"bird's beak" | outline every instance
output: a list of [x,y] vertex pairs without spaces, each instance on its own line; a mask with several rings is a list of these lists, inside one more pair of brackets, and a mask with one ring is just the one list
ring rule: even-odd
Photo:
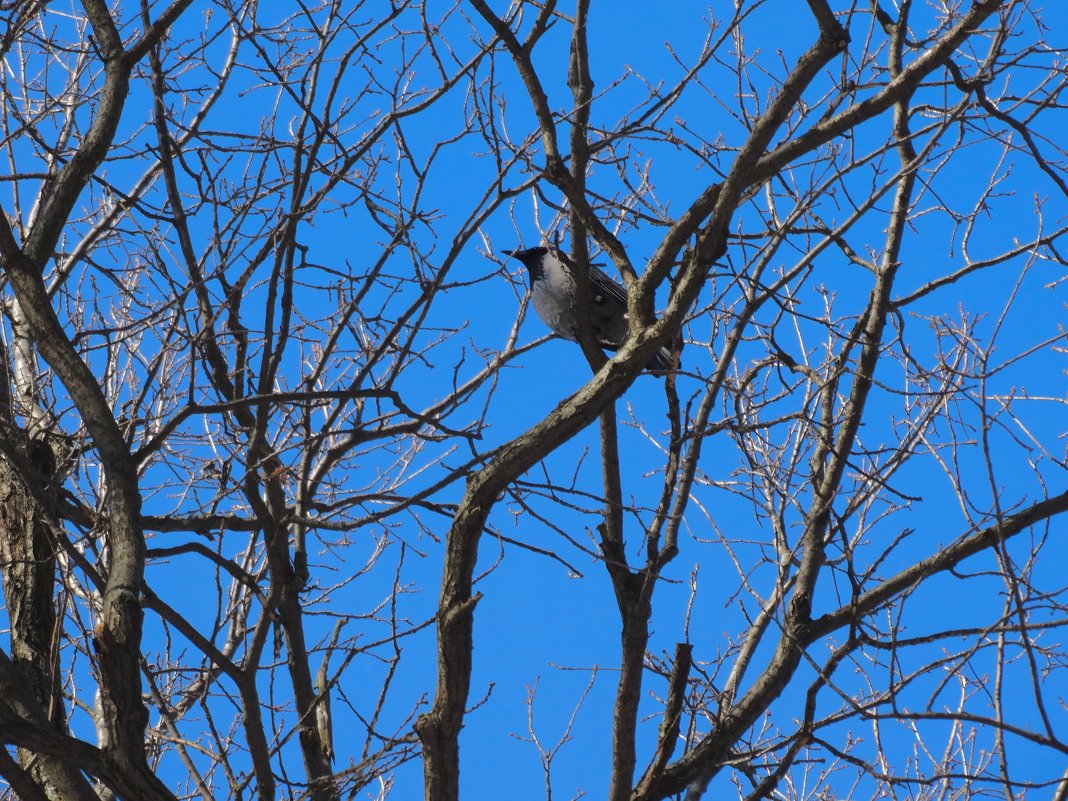
[[501,252],[506,255],[508,256],[512,256],[518,251],[511,250],[502,250]]

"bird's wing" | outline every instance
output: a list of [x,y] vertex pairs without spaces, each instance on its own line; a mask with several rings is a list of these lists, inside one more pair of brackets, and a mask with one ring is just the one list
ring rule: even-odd
[[591,298],[594,303],[604,303],[606,300],[598,300],[598,294],[607,299],[613,299],[621,303],[626,309],[628,298],[626,289],[598,268],[591,266],[589,276],[590,280]]
[[[597,267],[590,265],[589,273],[591,301],[596,305],[601,306],[606,304],[619,305],[625,310],[627,306],[628,298],[626,289]],[[570,270],[572,275],[577,275],[573,262],[562,251],[556,251],[557,258]]]

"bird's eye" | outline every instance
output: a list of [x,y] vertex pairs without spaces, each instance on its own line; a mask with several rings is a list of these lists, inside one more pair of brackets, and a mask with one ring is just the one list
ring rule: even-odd
[[594,303],[599,305],[605,303],[605,297],[599,294],[594,296],[593,301]]

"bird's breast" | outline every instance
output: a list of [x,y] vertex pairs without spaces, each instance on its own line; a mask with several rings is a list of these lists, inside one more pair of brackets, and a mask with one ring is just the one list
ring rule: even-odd
[[544,279],[535,284],[532,301],[536,312],[546,325],[558,335],[567,339],[575,340],[575,325],[573,305],[573,293],[566,292],[566,287],[562,287]]

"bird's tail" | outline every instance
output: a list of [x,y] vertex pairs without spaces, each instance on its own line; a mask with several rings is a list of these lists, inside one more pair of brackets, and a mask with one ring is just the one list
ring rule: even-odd
[[681,369],[681,364],[680,351],[676,342],[670,341],[666,346],[662,347],[647,365],[646,370],[651,373],[656,374],[664,374],[672,369],[676,370]]

